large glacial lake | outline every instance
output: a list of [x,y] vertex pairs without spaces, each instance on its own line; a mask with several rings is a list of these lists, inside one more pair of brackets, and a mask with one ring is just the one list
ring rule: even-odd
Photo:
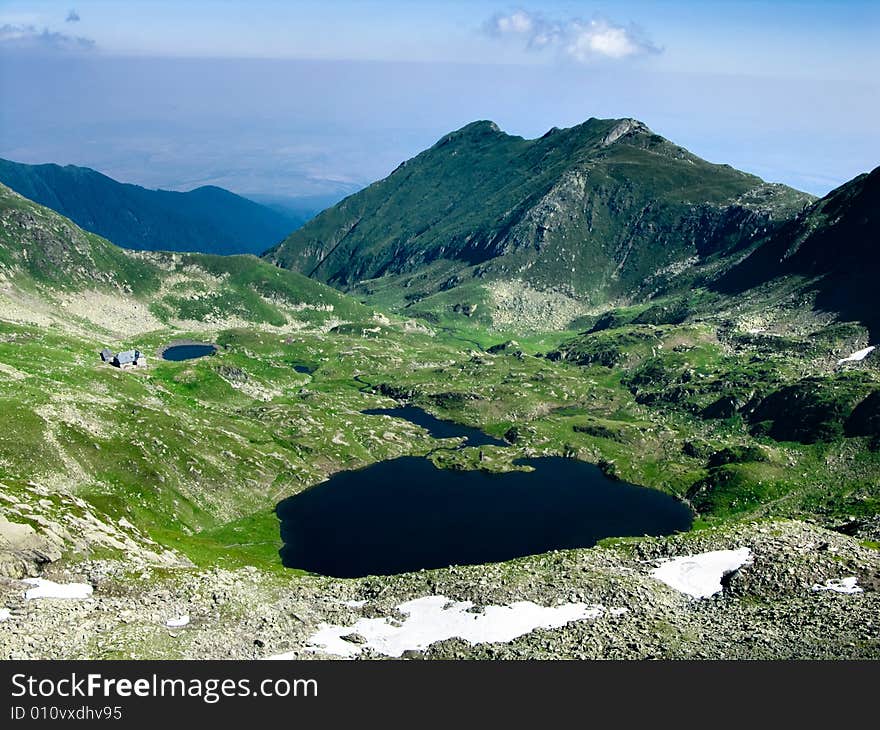
[[337,473],[328,480],[277,504],[284,545],[280,552],[284,566],[336,577],[382,575],[454,565],[495,562],[556,549],[590,547],[603,537],[661,535],[689,529],[692,519],[689,508],[664,493],[607,478],[595,465],[560,457],[533,458],[517,462],[534,467],[533,471],[498,474],[438,469],[426,458],[409,456],[381,462],[359,470]]

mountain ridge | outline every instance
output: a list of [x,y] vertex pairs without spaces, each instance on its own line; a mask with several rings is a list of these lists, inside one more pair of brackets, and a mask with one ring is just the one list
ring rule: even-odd
[[877,211],[880,206],[880,166],[871,171],[857,176],[816,201],[759,243],[748,255],[714,284],[714,288],[725,294],[740,294],[750,288],[775,282],[788,277],[803,277],[803,290],[816,294],[814,307],[820,310],[838,313],[843,319],[858,320],[864,323],[876,338],[880,333],[880,310],[877,306],[875,273],[880,265],[880,216]]
[[0,183],[0,303],[7,318],[40,324],[52,323],[93,333],[103,331],[115,336],[176,326],[201,329],[244,325],[278,327],[294,322],[335,322],[341,317],[369,317],[369,309],[339,292],[296,272],[285,271],[251,255],[224,256],[215,254],[128,250],[84,229],[47,207],[39,205]]
[[0,181],[29,199],[46,206],[67,217],[85,229],[104,237],[123,247],[135,250],[168,250],[223,254],[261,253],[303,223],[308,216],[280,212],[213,185],[201,186],[186,192],[148,189],[134,184],[120,182],[91,168],[50,163],[31,165],[0,159]]
[[[638,294],[649,276],[697,256],[702,263],[717,254],[749,245],[755,233],[793,216],[815,198],[724,165],[711,164],[655,133],[637,119],[590,119],[574,128],[554,129],[533,140],[506,134],[494,122],[479,120],[443,136],[431,147],[400,165],[388,176],[326,210],[264,255],[276,264],[297,270],[344,290],[369,295],[382,288],[394,304],[404,306],[442,293],[447,300],[458,287],[521,279],[537,289],[554,289],[594,306]],[[457,305],[472,306],[466,295]]]

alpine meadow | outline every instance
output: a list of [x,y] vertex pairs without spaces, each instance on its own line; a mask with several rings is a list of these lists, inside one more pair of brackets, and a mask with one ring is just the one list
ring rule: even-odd
[[[451,91],[437,80],[418,91],[426,109],[383,105],[388,86],[428,73],[442,39],[420,24],[421,50],[377,27],[373,32],[399,54],[388,68],[351,34],[345,65],[305,32],[324,17],[307,15],[290,38],[314,77],[277,74],[244,57],[241,75],[211,76],[211,34],[156,61],[125,58],[136,93],[99,98],[122,47],[94,2],[58,29],[94,37],[94,49],[69,35],[0,29],[0,66],[55,69],[59,53],[96,88],[64,120],[15,122],[16,101],[0,117],[0,166],[0,656],[5,659],[878,659],[880,648],[880,166],[856,143],[877,144],[876,129],[852,131],[853,170],[805,193],[780,153],[762,165],[716,163],[709,113],[744,128],[736,144],[748,155],[758,93],[735,114],[722,105],[675,125],[690,109],[664,116],[645,80],[611,98],[593,78],[673,78],[687,41],[637,2],[660,41],[621,20],[566,20],[564,2],[545,12],[496,9],[468,25],[453,2],[401,10],[401,25],[436,6],[451,14],[444,36],[475,84]],[[487,81],[502,76],[584,78],[590,92],[554,85],[558,106]],[[262,47],[224,36],[231,57],[276,53],[276,34],[256,21]],[[167,53],[146,24],[118,38],[142,55]],[[825,160],[818,138],[803,145],[802,167]],[[248,64],[272,82],[261,107]],[[822,107],[834,134],[853,123]],[[807,134],[821,119],[779,121]],[[553,113],[560,126],[520,136],[540,122]],[[363,68],[380,80],[356,94]],[[196,23],[181,7],[175,23]]]

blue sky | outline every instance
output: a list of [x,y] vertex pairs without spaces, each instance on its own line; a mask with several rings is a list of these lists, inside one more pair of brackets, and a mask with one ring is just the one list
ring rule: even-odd
[[880,43],[880,3],[735,0],[499,3],[482,0],[334,0],[286,2],[279,0],[89,0],[75,2],[0,0],[0,91],[13,102],[0,108],[0,156],[31,162],[51,161],[88,165],[130,182],[181,189],[212,182],[248,194],[341,194],[383,175],[448,131],[476,118],[491,118],[511,133],[536,137],[552,126],[569,126],[592,116],[633,116],[704,157],[821,194],[880,161]]

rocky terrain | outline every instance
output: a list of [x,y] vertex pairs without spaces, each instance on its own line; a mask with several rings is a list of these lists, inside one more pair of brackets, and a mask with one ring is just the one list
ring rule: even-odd
[[101,551],[123,553],[133,565],[145,564],[181,567],[192,565],[189,561],[156,543],[122,517],[116,524],[99,517],[86,501],[75,496],[30,483],[19,490],[11,490],[0,483],[0,499],[2,506],[0,517],[0,576],[14,578],[39,576],[43,567],[67,557],[88,556]]
[[[534,630],[510,641],[474,644],[454,638],[405,651],[401,658],[622,658],[727,658],[760,659],[876,658],[880,650],[880,552],[852,538],[801,522],[767,521],[702,531],[676,537],[619,541],[593,549],[555,552],[489,566],[459,567],[384,577],[344,580],[267,574],[254,567],[198,570],[101,560],[48,569],[45,574],[59,582],[85,582],[95,591],[83,599],[24,599],[28,585],[9,578],[0,580],[0,600],[10,612],[0,631],[0,657],[15,658],[269,658],[278,655],[302,659],[330,657],[314,639],[326,624],[348,626],[365,617],[401,624],[407,620],[396,608],[408,600],[430,596],[472,602],[475,616],[485,608],[529,600],[543,607],[582,602],[602,609],[559,628]],[[699,600],[662,583],[650,573],[670,557],[744,548],[751,550],[753,561],[723,578],[723,591]],[[382,653],[365,648],[355,658],[383,658]],[[359,647],[365,640],[352,631],[345,640]],[[831,585],[858,592],[820,590]],[[835,583],[853,576],[853,583]]]

